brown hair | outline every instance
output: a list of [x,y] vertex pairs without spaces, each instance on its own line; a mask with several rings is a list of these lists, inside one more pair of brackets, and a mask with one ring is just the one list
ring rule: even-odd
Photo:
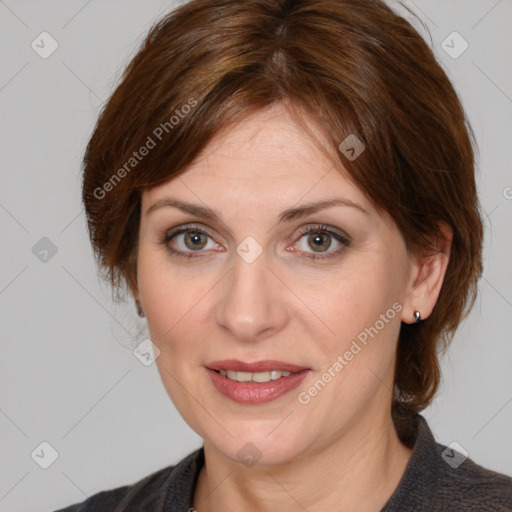
[[[86,149],[83,164],[83,198],[92,242],[98,262],[115,290],[125,283],[134,291],[136,284],[136,267],[141,191],[178,176],[220,131],[250,114],[278,102],[286,104],[297,120],[304,119],[320,127],[354,181],[378,209],[388,212],[397,224],[410,251],[435,250],[432,240],[441,235],[439,225],[445,221],[453,230],[451,256],[439,299],[430,317],[418,324],[402,324],[398,345],[395,378],[394,412],[421,411],[432,400],[440,379],[438,349],[447,346],[457,326],[473,304],[482,267],[481,251],[483,230],[476,191],[474,171],[473,135],[455,90],[427,44],[409,22],[379,0],[191,0],[156,23],[125,70],[120,84],[104,107]],[[353,162],[336,149],[349,134],[355,134],[367,147]]]

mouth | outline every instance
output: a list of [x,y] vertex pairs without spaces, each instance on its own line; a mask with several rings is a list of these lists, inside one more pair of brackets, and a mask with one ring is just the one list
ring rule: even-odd
[[235,360],[226,360],[210,363],[206,367],[214,387],[223,395],[238,403],[254,404],[268,402],[278,398],[294,389],[302,382],[309,372],[309,368],[279,361],[270,360],[248,363]]
[[229,370],[222,369],[217,372],[231,380],[239,382],[253,382],[264,383],[279,379],[283,377],[287,377],[291,375],[292,372],[286,371],[273,370],[264,372],[241,372]]

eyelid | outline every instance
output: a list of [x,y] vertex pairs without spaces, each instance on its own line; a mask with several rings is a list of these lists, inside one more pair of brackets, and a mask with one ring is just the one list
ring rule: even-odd
[[299,234],[303,235],[305,234],[314,233],[315,231],[336,234],[348,243],[352,243],[352,237],[342,230],[322,223],[317,224],[309,225],[299,230]]
[[166,237],[170,237],[178,233],[184,231],[190,231],[194,230],[205,232],[209,235],[212,235],[212,230],[205,226],[193,223],[186,223],[188,224],[179,225],[173,228],[165,230]]
[[213,239],[219,236],[217,231],[204,225],[200,223],[191,222],[189,223],[181,224],[176,226],[172,228],[165,229],[163,233],[166,239],[183,232],[196,230],[199,232],[204,232]]

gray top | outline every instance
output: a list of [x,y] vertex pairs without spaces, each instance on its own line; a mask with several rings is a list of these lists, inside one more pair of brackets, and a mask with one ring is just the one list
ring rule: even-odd
[[[452,449],[437,443],[425,419],[419,413],[413,418],[408,435],[414,445],[411,457],[398,486],[384,507],[380,512],[474,512],[512,512],[512,478],[483,468]],[[202,446],[178,463],[159,470],[133,484],[97,493],[82,502],[54,512],[187,512],[192,509],[192,500],[197,479],[204,462],[204,452]]]

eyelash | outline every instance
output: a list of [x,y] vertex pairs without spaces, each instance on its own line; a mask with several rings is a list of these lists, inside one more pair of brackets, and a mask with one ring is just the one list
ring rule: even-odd
[[[342,244],[341,248],[327,255],[300,252],[308,259],[313,260],[327,260],[339,256],[346,248],[350,246],[351,240],[349,236],[329,229],[327,226],[321,224],[307,227],[299,231],[300,236],[299,239],[308,234],[327,234]],[[191,232],[207,235],[208,237],[213,238],[209,231],[200,227],[192,225],[185,225],[169,233],[165,233],[159,243],[165,246],[170,253],[179,257],[189,260],[200,256],[194,256],[194,251],[189,251],[185,252],[176,250],[171,247],[169,243],[173,238],[180,234]]]

